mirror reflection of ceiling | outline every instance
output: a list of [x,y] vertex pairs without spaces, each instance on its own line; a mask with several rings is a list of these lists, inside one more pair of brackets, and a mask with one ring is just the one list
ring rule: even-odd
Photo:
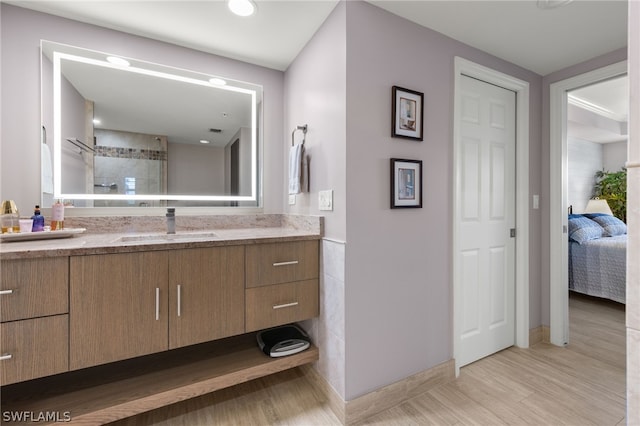
[[[98,67],[80,62],[63,61],[62,72],[84,98],[94,102],[94,117],[101,122],[94,124],[94,128],[127,131],[134,129],[139,133],[166,135],[171,143],[199,144],[201,140],[209,140],[211,146],[224,147],[241,127],[251,128],[251,109],[246,107],[251,103],[250,95],[231,91],[227,91],[214,87],[209,88],[179,81],[175,81],[108,68]],[[176,115],[175,111],[180,111],[181,115]],[[214,133],[210,129],[221,130]]]
[[[626,46],[627,42],[627,1],[577,0],[563,7],[540,9],[535,0],[495,1],[435,1],[369,0],[372,4],[543,76]],[[79,1],[3,0],[11,4],[147,37],[284,71],[288,67],[339,2],[335,0],[273,1],[257,1],[257,12],[253,17],[241,18],[233,15],[227,10],[225,1],[156,1],[134,2],[97,0],[93,1]]]
[[600,82],[571,91],[568,95],[569,106],[568,111],[568,120],[567,135],[571,137],[597,143],[609,143],[627,141],[628,135],[629,85],[627,75]]

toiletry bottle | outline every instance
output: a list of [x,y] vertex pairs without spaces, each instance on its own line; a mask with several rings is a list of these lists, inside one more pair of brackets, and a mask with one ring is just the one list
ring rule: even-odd
[[19,232],[19,213],[16,205],[13,200],[3,200],[1,208],[2,210],[0,218],[1,233],[15,233]]
[[39,204],[35,206],[34,215],[30,218],[34,220],[33,221],[32,232],[37,232],[44,231],[44,229],[45,221],[44,216],[41,215]]
[[64,205],[61,200],[58,200],[53,204],[52,209],[51,230],[53,231],[58,230],[62,230],[64,227]]

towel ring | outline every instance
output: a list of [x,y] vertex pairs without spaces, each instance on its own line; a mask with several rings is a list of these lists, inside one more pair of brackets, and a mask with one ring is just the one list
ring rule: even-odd
[[293,130],[292,135],[292,145],[290,146],[294,146],[295,144],[295,132],[299,130],[300,130],[303,132],[303,136],[302,145],[304,145],[306,137],[307,130],[307,126],[306,124],[303,126],[298,126]]

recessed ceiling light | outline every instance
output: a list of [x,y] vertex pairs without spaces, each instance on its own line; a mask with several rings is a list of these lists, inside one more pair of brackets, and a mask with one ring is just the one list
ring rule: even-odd
[[199,141],[201,142],[199,143],[204,144],[210,144],[210,141],[208,140],[203,140],[205,139]]
[[130,66],[130,63],[126,60],[122,58],[113,56],[109,56],[108,58],[107,56],[107,61],[115,65],[126,67]]
[[209,82],[214,85],[222,86],[227,84],[226,81],[220,78],[213,78],[209,79]]
[[253,1],[249,0],[228,0],[228,6],[231,11],[235,14],[239,16],[245,17],[250,16],[254,14],[256,10],[256,5]]

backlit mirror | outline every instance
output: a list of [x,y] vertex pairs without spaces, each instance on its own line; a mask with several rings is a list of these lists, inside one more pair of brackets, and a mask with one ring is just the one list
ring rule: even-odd
[[219,77],[42,40],[42,179],[43,205],[48,207],[53,199],[65,199],[78,207],[177,206],[259,206],[259,174],[258,153],[262,99],[261,86]]

